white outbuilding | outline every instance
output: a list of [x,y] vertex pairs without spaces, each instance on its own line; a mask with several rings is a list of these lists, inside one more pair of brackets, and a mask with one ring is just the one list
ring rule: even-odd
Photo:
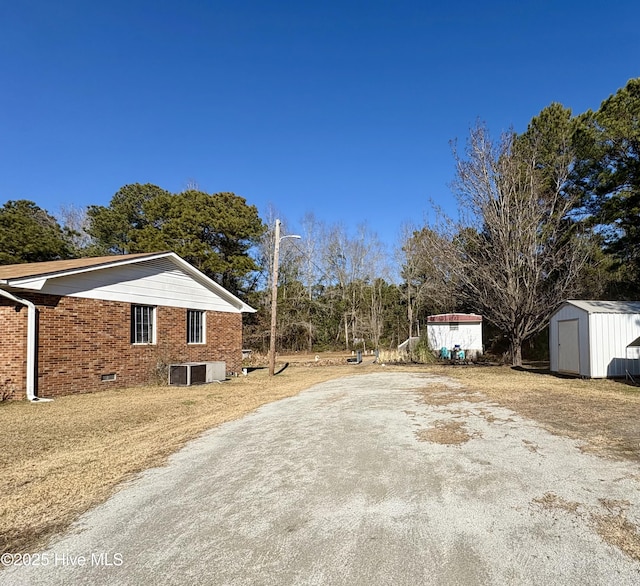
[[427,316],[427,334],[430,348],[437,353],[442,347],[451,350],[458,344],[463,351],[468,358],[475,358],[483,353],[482,330],[482,316],[476,314],[454,313]]
[[592,378],[608,378],[640,375],[640,361],[633,349],[636,341],[640,336],[640,302],[567,300],[563,303],[550,319],[549,343],[550,357],[550,370],[554,372],[577,375]]

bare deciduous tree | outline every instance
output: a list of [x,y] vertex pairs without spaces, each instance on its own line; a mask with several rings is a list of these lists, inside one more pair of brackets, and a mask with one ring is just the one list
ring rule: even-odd
[[521,347],[523,342],[543,329],[550,315],[575,288],[578,276],[588,256],[587,247],[578,232],[578,224],[570,218],[578,200],[565,188],[572,162],[570,113],[557,105],[553,105],[530,123],[528,131],[520,136],[510,133],[504,134],[497,143],[492,142],[485,127],[480,125],[472,129],[464,158],[456,154],[457,174],[456,188],[461,211],[467,220],[457,225],[456,234],[451,242],[449,270],[460,284],[460,289],[469,305],[482,313],[509,337],[512,365],[522,365]]
[[300,260],[301,266],[300,270],[303,283],[309,299],[312,300],[314,287],[321,283],[324,278],[324,273],[320,265],[322,261],[322,255],[321,251],[326,231],[324,224],[316,218],[314,214],[310,212],[305,214],[301,222],[301,227],[300,234],[302,238],[298,244],[299,249],[301,252]]
[[56,216],[62,226],[67,230],[70,235],[72,244],[79,253],[88,249],[93,240],[87,232],[89,225],[89,220],[86,207],[80,207],[74,204],[62,205]]
[[[373,283],[374,279],[381,275],[384,253],[378,238],[364,223],[357,227],[357,234],[351,238],[342,225],[334,225],[327,233],[323,261],[330,284],[335,285],[340,295],[343,315],[342,324],[346,346],[349,348],[350,341],[364,337],[370,330],[371,306],[366,304],[364,294],[365,287]],[[337,332],[336,340],[340,339],[341,333]]]
[[457,283],[455,279],[455,272],[451,271],[452,255],[456,251],[452,251],[451,240],[446,238],[439,230],[426,227],[420,229],[405,224],[401,238],[401,248],[398,252],[406,289],[405,294],[407,305],[407,317],[409,325],[409,338],[415,334],[413,326],[422,311],[436,312],[453,310],[457,301]]

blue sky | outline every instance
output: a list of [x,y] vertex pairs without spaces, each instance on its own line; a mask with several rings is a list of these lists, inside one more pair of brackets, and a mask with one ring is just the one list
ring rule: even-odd
[[555,100],[579,113],[598,104],[640,73],[640,3],[630,0],[608,3],[585,1],[341,1],[307,2],[112,0],[106,2],[80,1],[0,0],[0,204],[10,199],[30,199],[54,214],[64,205],[106,204],[122,184],[151,182],[171,191],[181,191],[192,180],[207,192],[234,191],[265,214],[270,205],[279,211],[293,229],[307,211],[329,224],[343,222],[348,228],[365,221],[390,246],[396,242],[403,222],[422,223],[432,201],[451,211],[453,198],[448,186],[455,174],[449,141],[456,138],[463,143],[471,125],[483,119],[495,134],[512,126],[519,132],[543,108]]

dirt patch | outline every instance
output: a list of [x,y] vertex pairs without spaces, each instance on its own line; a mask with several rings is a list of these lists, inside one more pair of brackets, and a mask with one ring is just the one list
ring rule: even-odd
[[568,501],[551,492],[549,492],[541,497],[533,500],[532,502],[546,510],[560,510],[571,513],[576,514],[582,505],[580,503],[572,501]]
[[498,424],[511,423],[515,422],[515,419],[511,417],[502,418],[498,417],[489,410],[484,408],[480,408],[476,410],[477,414],[484,418],[487,423],[492,424]]
[[523,439],[522,442],[527,450],[528,450],[533,453],[539,453],[539,446],[533,442]]
[[461,402],[470,402],[477,403],[487,399],[479,393],[475,392],[471,392],[467,389],[454,383],[448,385],[445,383],[436,383],[419,390],[420,397],[418,402],[434,406],[443,406]]
[[596,513],[592,514],[592,521],[595,526],[598,533],[606,542],[619,548],[626,554],[632,558],[640,561],[640,532],[637,526],[630,522],[626,517],[626,513],[630,506],[629,501],[623,500],[599,499],[601,506],[605,509],[606,513]]
[[494,423],[499,420],[498,419],[495,415],[488,410],[483,408],[479,408],[478,413],[489,423]]
[[419,441],[426,441],[446,445],[460,445],[466,443],[471,439],[480,436],[477,432],[470,433],[463,422],[446,420],[435,421],[434,427],[428,429],[415,432]]
[[553,493],[547,493],[543,496],[531,502],[547,510],[560,510],[573,515],[593,527],[600,537],[610,545],[616,547],[632,559],[640,561],[640,533],[637,526],[626,518],[626,512],[630,505],[629,501],[622,501],[607,499],[599,499],[600,509],[591,509],[580,503],[566,500]]

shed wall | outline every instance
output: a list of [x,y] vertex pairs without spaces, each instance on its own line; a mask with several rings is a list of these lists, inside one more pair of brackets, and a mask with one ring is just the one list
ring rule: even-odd
[[614,377],[624,377],[628,365],[632,374],[638,374],[638,362],[629,361],[627,366],[627,346],[640,336],[640,314],[592,313],[590,317],[590,345],[591,377],[599,378]]
[[451,349],[457,344],[463,349],[479,353],[483,352],[482,333],[482,323],[471,323],[459,322],[457,330],[451,328],[449,323],[427,323],[427,333],[429,344],[431,349],[436,351],[443,347]]

